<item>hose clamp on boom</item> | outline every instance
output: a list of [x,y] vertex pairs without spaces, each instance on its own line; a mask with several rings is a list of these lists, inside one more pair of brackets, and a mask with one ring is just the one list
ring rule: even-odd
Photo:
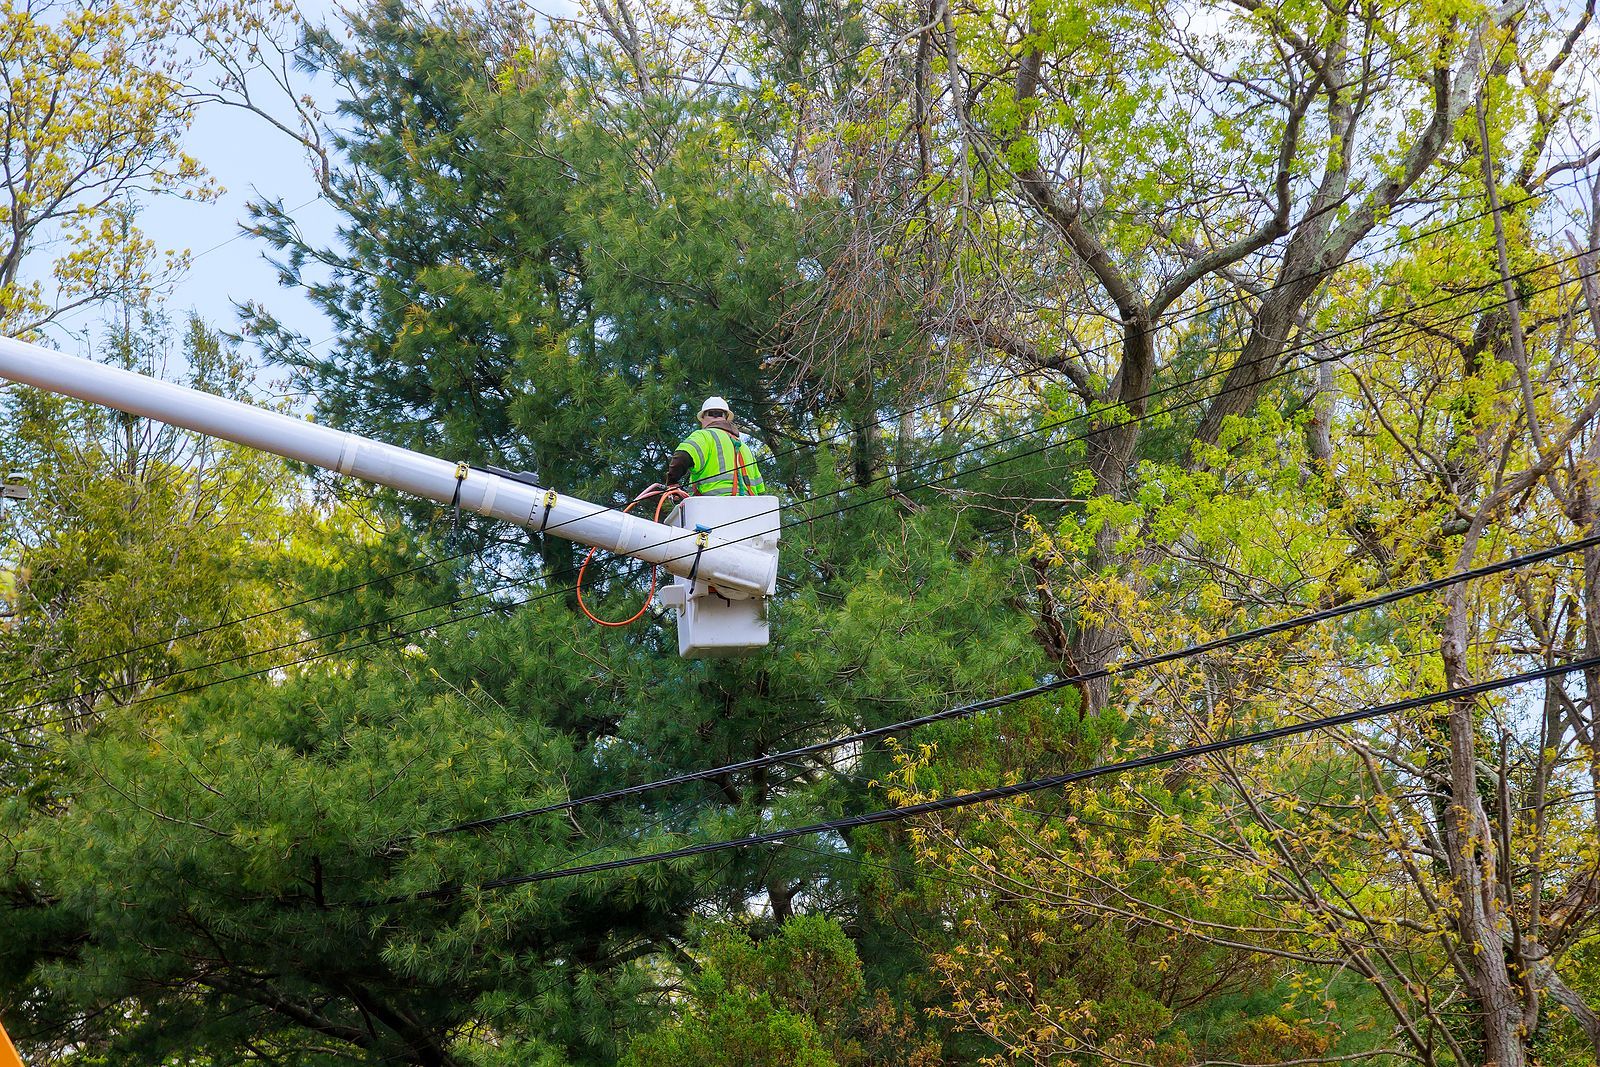
[[559,495],[552,489],[546,491],[544,498],[544,509],[542,518],[539,526],[537,532],[541,534],[545,532],[551,513],[553,507],[557,501]]
[[454,473],[455,483],[451,503],[452,513],[448,542],[453,548],[455,542],[460,516],[460,505],[462,486],[471,469],[470,464],[464,461],[459,461],[456,466]]
[[689,593],[692,597],[697,573],[703,554],[709,544],[710,527],[702,524],[697,524],[695,528],[696,534],[696,552],[687,578],[690,586]]

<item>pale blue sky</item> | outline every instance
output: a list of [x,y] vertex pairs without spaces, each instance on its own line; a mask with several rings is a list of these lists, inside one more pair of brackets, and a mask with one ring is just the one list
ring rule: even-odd
[[[336,213],[317,197],[317,187],[300,147],[255,116],[220,105],[206,105],[197,116],[187,147],[226,191],[212,202],[187,201],[172,197],[146,198],[139,224],[160,249],[189,249],[193,257],[190,268],[177,277],[165,300],[165,309],[176,323],[193,311],[216,327],[233,331],[239,322],[232,303],[255,299],[269,307],[286,323],[316,341],[329,333],[326,321],[298,291],[283,289],[265,255],[265,243],[242,233],[240,227],[248,218],[246,202],[259,197],[283,197],[308,236],[322,244],[335,239]],[[91,307],[66,316],[46,329],[48,345],[85,354],[85,333],[98,336],[103,310]]]
[[[252,300],[262,303],[284,323],[314,344],[328,341],[333,328],[299,290],[283,289],[266,257],[269,250],[263,242],[240,231],[248,217],[246,203],[263,198],[280,199],[291,211],[306,238],[316,245],[334,244],[339,217],[321,198],[305,151],[299,144],[258,116],[237,108],[215,103],[200,106],[185,146],[226,192],[213,202],[198,202],[169,197],[146,198],[139,223],[159,249],[188,249],[193,257],[190,268],[174,280],[164,307],[175,323],[194,311],[213,326],[232,331],[240,324],[233,304]],[[102,311],[91,308],[66,317],[47,329],[47,344],[84,355],[102,332]],[[300,9],[309,21],[324,21],[335,17],[335,0],[301,0]],[[532,7],[543,16],[571,17],[577,7],[573,0],[546,0]],[[323,80],[304,85],[329,112],[337,101],[331,84]],[[260,382],[265,392],[274,392],[272,381]]]
[[[299,291],[283,288],[266,257],[270,249],[261,241],[240,230],[248,220],[247,203],[257,199],[281,199],[313,245],[336,243],[339,215],[320,196],[306,152],[298,143],[257,115],[227,105],[212,103],[200,106],[184,147],[226,192],[211,202],[188,201],[173,197],[146,198],[139,224],[159,249],[189,249],[192,266],[175,279],[163,305],[175,323],[194,311],[213,326],[232,331],[240,324],[233,304],[253,300],[263,304],[285,324],[315,344],[329,339],[333,327]],[[101,332],[102,311],[91,308],[66,317],[47,329],[47,344],[84,355]],[[334,0],[301,0],[300,9],[308,20],[323,21],[334,17]],[[338,100],[332,86],[325,80],[304,85],[329,112]],[[539,10],[572,11],[570,0],[539,4]],[[291,126],[286,105],[281,116]],[[259,383],[270,393],[273,382]]]
[[[233,303],[254,300],[265,304],[288,325],[316,341],[330,334],[328,323],[299,291],[282,288],[265,256],[266,244],[240,231],[248,217],[246,203],[259,198],[282,198],[313,242],[326,243],[335,240],[336,213],[317,196],[318,190],[304,149],[257,115],[224,104],[209,103],[199,107],[184,148],[206,168],[213,180],[226,191],[208,203],[167,196],[144,198],[139,224],[158,249],[189,249],[192,266],[175,279],[163,306],[176,323],[193,311],[216,327],[231,331],[239,325]],[[102,309],[86,308],[47,327],[47,344],[83,354],[101,331]],[[330,0],[305,0],[301,9],[313,17],[326,17],[334,10]],[[334,102],[326,86],[306,85],[325,105]]]
[[239,229],[248,219],[246,204],[253,199],[279,198],[291,209],[306,236],[318,244],[332,242],[338,214],[322,199],[302,148],[254,114],[216,104],[202,108],[191,134],[189,150],[227,191],[216,202],[200,203],[165,198],[150,203],[142,217],[142,225],[162,247],[188,247],[195,258],[167,302],[175,317],[194,310],[213,324],[231,329],[238,323],[232,303],[255,299],[272,309],[285,323],[315,341],[329,334],[327,322],[298,291],[283,289],[266,257],[267,245]]

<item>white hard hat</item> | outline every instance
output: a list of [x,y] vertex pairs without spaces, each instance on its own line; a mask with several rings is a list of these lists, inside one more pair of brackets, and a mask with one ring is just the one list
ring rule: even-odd
[[700,409],[701,414],[711,410],[718,410],[731,413],[732,409],[727,400],[720,396],[711,396],[705,400]]

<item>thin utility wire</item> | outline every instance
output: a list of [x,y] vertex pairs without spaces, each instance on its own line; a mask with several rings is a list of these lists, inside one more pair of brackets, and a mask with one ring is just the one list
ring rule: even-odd
[[[411,574],[430,566],[438,566],[461,559],[466,553],[457,553],[420,566],[380,576],[333,592],[283,605],[276,608],[216,623],[171,637],[40,672],[17,681],[24,684],[204,634],[235,625],[240,625],[328,597],[352,591]],[[1021,379],[1035,372],[1019,371],[992,379],[980,385],[916,405],[870,421],[865,428],[881,426],[893,420],[946,404],[981,391],[990,390],[1008,381]],[[1367,252],[1347,258],[1340,266],[1346,265],[1429,238],[1475,221],[1493,212],[1485,211],[1420,231]],[[1163,319],[1156,327],[1172,326],[1243,302],[1247,295],[1240,295],[1200,306],[1178,316]],[[787,450],[774,450],[770,456],[775,460],[839,439],[850,433],[858,432],[858,428],[852,427],[821,438],[813,444],[799,445]],[[1336,271],[1338,267],[1327,267],[1275,282],[1257,294],[1246,294],[1258,298],[1297,280],[1305,280]],[[1505,203],[1502,207],[1512,207],[1581,185],[1576,176],[1572,181]],[[511,581],[493,589],[474,594],[468,599],[490,595],[543,578],[547,580],[565,576],[557,574]],[[1116,346],[1117,341],[1109,341],[1104,344],[1084,349],[1083,355],[1104,354]],[[183,673],[236,662],[241,656],[214,662],[183,669]],[[196,256],[204,255],[246,235],[250,231],[242,231],[230,239]],[[1186,384],[1194,384],[1216,375],[1219,371],[1214,371],[1191,380]],[[250,656],[264,654],[292,646],[278,646],[274,648],[246,654]],[[320,194],[289,212],[298,210],[321,198]],[[120,684],[124,687],[150,683],[134,680]],[[406,617],[412,612],[382,620],[378,623]],[[1159,391],[1151,391],[1144,399],[1159,395]],[[300,644],[321,638],[311,637]],[[336,338],[336,333],[323,341]]]
[[[1234,391],[1257,386],[1238,386],[1199,396],[1098,427],[1085,434],[1045,444],[994,460],[968,467],[912,485],[893,488],[876,495],[867,495],[858,500],[819,514],[812,514],[780,525],[781,530],[795,528],[902,495],[907,491],[934,486],[987,469],[1050,451],[1065,445],[1215,399]],[[317,653],[270,666],[131,701],[122,706],[127,707],[202,690],[218,684],[242,680],[338,654],[373,647],[419,634],[438,627],[485,616],[567,593],[568,589],[563,586],[520,600],[514,600],[357,644]],[[304,638],[267,649],[240,654],[227,659],[175,670],[151,678],[71,695],[74,699],[92,698],[137,684],[151,684],[210,667],[221,666],[273,652],[382,625],[427,611],[471,601],[523,582],[514,582],[494,590],[466,595],[444,603],[353,625],[340,630]],[[1370,330],[1374,326],[1403,319],[1406,315],[1498,287],[1502,283],[1490,282],[1481,287],[1447,295],[1421,305],[1300,342],[1286,348],[1279,358],[1325,343],[1330,338],[1353,332]],[[979,453],[1104,413],[1096,411],[1076,414],[992,441],[980,443],[948,456],[929,459],[907,469],[919,470]],[[1391,343],[1407,336],[1422,335],[1443,325],[1473,317],[1509,302],[1503,298],[1421,327],[1398,331],[1383,339]],[[1187,388],[1196,382],[1227,372],[1221,368],[1199,378],[1154,390],[1146,394],[1146,398]],[[1546,270],[1591,254],[1595,250],[1587,249],[1552,262],[1529,268],[1523,274]],[[26,729],[79,718],[82,712],[37,722],[19,728],[10,728],[0,732],[14,734]],[[10,716],[53,705],[64,697],[15,707],[0,714]],[[1262,378],[1260,385],[1297,373],[1303,368],[1291,364]],[[848,487],[796,501],[791,507],[813,503],[852,491]],[[1521,299],[1567,285],[1571,280],[1564,278],[1518,298]],[[1313,362],[1339,362],[1345,355],[1313,357]],[[696,531],[687,532],[662,544],[694,538]],[[691,558],[696,552],[687,551],[663,562]],[[761,535],[752,534],[722,543],[733,544]],[[563,577],[563,572],[543,576],[546,581]],[[564,574],[575,573],[569,567]]]
[[1199,656],[1385,606],[1486,577],[1531,566],[1600,545],[1600,532],[1544,549],[1398,589],[1173,650],[1051,680],[1029,688],[776,753],[694,771],[551,804],[419,832],[418,837],[435,836],[494,827],[532,817],[614,801],[688,783],[788,763],[845,746],[861,744],[939,722],[960,719],[1092,681],[1111,678]]
[[347,902],[344,906],[364,908],[453,898],[467,891],[482,892],[587,875],[784,841],[794,838],[853,830],[1007,799],[1079,782],[1267,743],[1286,737],[1347,725],[1456,700],[1464,700],[1511,687],[1600,666],[1600,654],[1420,696],[1121,761],[869,813],[675,849],[581,865],[515,874],[469,885],[457,884],[376,900]]
[[[247,236],[260,236],[252,229],[241,225],[240,230],[230,237],[190,257],[191,263]],[[287,216],[304,209],[319,200],[323,199],[323,194],[319,192],[310,199],[292,208],[285,209],[283,213]]]
[[[840,765],[850,754],[842,755],[832,759],[820,759],[810,764],[802,764],[785,758],[785,754],[777,754],[774,759],[782,761],[784,765],[806,771],[819,770],[826,774],[830,773],[863,786],[871,786],[876,784],[860,774]],[[652,819],[648,826],[657,832],[669,834],[677,832],[670,829],[669,823],[682,815],[686,804],[680,804],[667,819]],[[1025,804],[1017,803],[1017,809],[1034,815],[1053,820],[1065,817],[1062,812],[1048,810]],[[380,854],[395,855],[403,851],[403,839],[393,839],[379,850]],[[567,860],[569,866],[606,846],[593,846]],[[1569,546],[1573,551],[1600,542],[1600,534]],[[1104,826],[1108,825],[1089,820],[1082,823],[1089,826]],[[804,851],[824,855],[821,851],[794,845]],[[1502,564],[1490,565],[1501,569],[1512,565],[1512,560]],[[1462,580],[1482,575],[1462,575],[1457,577]],[[1135,665],[1129,664],[1123,666],[1122,671],[1132,670]],[[640,832],[629,833],[629,838],[639,838]],[[855,858],[855,853],[842,853],[847,858]],[[612,841],[610,846],[614,847],[618,842]],[[1359,610],[1360,604],[1350,609]],[[553,812],[560,808],[546,809]],[[693,802],[693,796],[686,803]]]
[[[869,421],[861,428],[872,428],[885,425],[892,420],[945,404],[968,395],[989,390],[1007,381],[1020,379],[1034,372],[1020,371],[993,379],[982,384],[932,401],[928,401]],[[1387,321],[1477,292],[1492,290],[1504,284],[1503,279],[1496,278],[1481,285],[1426,302],[1387,316],[1379,316],[1362,324],[1331,332],[1312,342],[1319,343]],[[1349,257],[1343,264],[1356,262],[1367,256],[1397,248],[1477,220],[1493,212],[1486,211],[1422,231],[1360,256]],[[1077,414],[995,442],[988,442],[976,447],[979,450],[1085,418],[1123,406],[1121,401],[1097,409],[1093,408]],[[1169,319],[1163,319],[1154,329],[1175,324],[1244,302],[1256,294],[1241,294]],[[1187,380],[1147,392],[1137,399],[1146,401],[1167,392],[1185,388],[1228,373],[1232,367],[1217,367],[1209,371]],[[838,440],[858,430],[850,426],[811,442],[780,451],[774,449],[770,458],[776,460]],[[1594,253],[1595,248],[1514,273],[1513,277],[1519,277],[1545,269],[1556,267]],[[1337,269],[1330,267],[1308,272],[1295,278],[1281,279],[1262,291],[1263,295],[1299,280],[1310,279]],[[1103,354],[1111,351],[1121,344],[1120,340],[1112,339],[1103,344],[1082,350],[1082,355]],[[947,462],[972,450],[968,449],[949,457],[930,459],[908,469],[915,470],[932,463]],[[848,487],[826,494],[795,500],[792,505],[808,503],[826,496],[847,492]],[[1286,347],[1278,358],[1306,348],[1307,342],[1298,342],[1293,346]],[[590,516],[576,516],[541,532],[553,531],[569,523],[579,521]],[[1575,177],[1572,182],[1555,187],[1559,189],[1571,189],[1582,183]],[[1523,203],[1550,194],[1540,193],[1521,198],[1516,203]],[[1269,382],[1278,375],[1273,375],[1264,380]],[[323,340],[330,340],[338,335],[333,335]],[[1548,291],[1549,286],[1536,292]]]
[[[1032,456],[1067,444],[1085,440],[1097,435],[1254,386],[1236,386],[1099,427],[1079,436],[1055,442],[989,463],[966,468],[946,476],[895,489],[819,515],[812,515],[780,525],[780,530],[803,525],[916,489],[930,486],[997,465]],[[1335,330],[1287,346],[1276,358],[1280,360],[1289,355],[1306,352],[1333,339],[1403,319],[1408,315],[1501,287],[1503,283],[1498,278],[1480,286],[1453,293],[1348,327]],[[932,457],[909,467],[905,471],[920,471],[928,467],[952,463],[960,459],[1117,410],[1127,405],[1119,403],[1070,415],[994,440],[980,442],[949,455]],[[1138,399],[1146,401],[1168,393],[1184,390],[1207,380],[1228,374],[1232,367],[1218,367],[1202,375],[1148,391]],[[1593,254],[1597,249],[1586,249],[1516,273],[1517,277],[1558,267]],[[796,499],[788,507],[800,507],[854,491],[854,487],[846,486],[832,491]],[[1499,299],[1460,315],[1431,324],[1433,328],[1474,316],[1486,310],[1507,305],[1508,299]],[[1302,368],[1287,366],[1262,378],[1261,385],[1297,372]],[[1565,286],[1569,280],[1563,279],[1518,297],[1522,299]],[[575,516],[547,528],[547,533],[591,516]],[[1388,339],[1428,333],[1424,328],[1413,328]],[[686,531],[676,540],[688,540],[695,537],[695,531]],[[1315,357],[1312,362],[1338,361],[1344,357],[1339,355],[1331,360]],[[676,559],[690,558],[694,552],[685,552]],[[598,507],[593,515],[611,509]],[[726,543],[736,543],[750,538],[739,538]],[[546,575],[547,579],[561,575]]]
[[[1213,399],[1234,390],[1224,389],[1215,394],[1208,394],[1095,429],[1089,433],[1058,442],[1053,442],[987,463],[971,467],[915,485],[891,490],[876,496],[869,496],[855,502],[819,515],[812,515],[783,525],[783,529],[800,526],[890,498],[908,489],[923,488],[1005,463],[1012,462],[1125,425],[1141,422],[1154,417]],[[425,612],[481,598],[527,582],[517,581],[487,591],[465,595],[443,603],[361,623],[333,632],[310,636],[266,649],[239,654],[226,659],[174,670],[164,674],[73,695],[77,699],[91,698],[138,684],[151,684],[206,668],[226,665],[273,652],[386,624]],[[345,651],[357,650],[414,635],[435,627],[482,617],[496,612],[565,593],[566,589],[562,587],[518,601],[495,605],[482,611],[469,613],[353,646],[345,646]],[[949,457],[938,457],[920,463],[909,469],[917,470],[939,463],[947,463],[966,455],[976,454],[1013,441],[1091,417],[1092,412],[1084,412],[1008,436],[997,441],[985,442],[960,451]],[[1387,316],[1302,342],[1288,348],[1282,355],[1287,355],[1324,342],[1331,337],[1354,331],[1370,329],[1373,325],[1402,318],[1406,314],[1471,295],[1478,290],[1466,290]],[[273,667],[244,673],[163,694],[128,702],[130,706],[167,696],[181,695],[224,682],[249,678],[278,669],[324,658],[334,654],[334,650],[279,664]],[[1146,398],[1177,390],[1226,372],[1221,368],[1199,378],[1154,390],[1146,394]],[[1472,310],[1442,321],[1446,323],[1471,317],[1491,308],[1505,304],[1505,299]],[[1546,269],[1587,255],[1593,250],[1586,250],[1548,264],[1529,268],[1525,273]],[[7,714],[17,714],[54,704],[58,700],[45,700],[11,709]],[[1261,384],[1298,372],[1301,368],[1288,365],[1267,376]],[[850,490],[846,488],[796,501],[796,505],[813,503]],[[34,727],[79,718],[76,713],[53,720],[43,720],[29,725]],[[1533,295],[1566,285],[1567,279],[1561,279],[1551,285],[1534,291]],[[1416,328],[1391,336],[1388,340],[1392,341],[1410,334],[1425,333],[1423,329]],[[543,576],[546,581],[564,577],[561,572]],[[686,531],[678,540],[685,540],[694,536],[694,532]],[[1498,283],[1485,283],[1484,289],[1496,288]],[[679,558],[687,558],[694,553],[685,551]],[[732,544],[747,538],[739,538],[725,543]],[[1345,358],[1337,355],[1333,361]],[[565,574],[573,573],[570,567]]]
[[[1420,230],[1365,252],[1347,257],[1341,263],[1278,279],[1258,290],[1199,304],[1189,311],[1170,316],[1162,315],[1151,331],[1180,324],[1263,297],[1290,285],[1335,273],[1346,266],[1433,237],[1492,215],[1492,208]],[[772,459],[778,459],[840,439],[859,430],[881,427],[894,420],[935,408],[966,397],[990,391],[1001,385],[1040,374],[1038,369],[1026,369],[1001,374],[980,384],[870,420],[859,427],[852,426],[789,449],[772,451]],[[1580,175],[1569,182],[1554,184],[1544,190],[1503,202],[1502,208],[1519,206],[1588,184]],[[1080,357],[1106,354],[1121,345],[1121,339],[1112,340],[1077,350]],[[305,346],[308,351],[340,338],[337,332]],[[1333,211],[1345,206],[1341,199],[1323,210]],[[1302,224],[1317,215],[1312,213],[1301,220]],[[367,330],[368,337],[377,331]]]
[[[84,700],[115,693],[136,685],[151,685],[201,670],[235,663],[295,647],[339,637],[354,632],[392,624],[403,619],[469,602],[526,582],[516,581],[490,590],[463,595],[444,602],[361,622],[338,630],[305,636],[264,649],[239,653],[223,659],[171,670],[157,675],[132,680],[71,695],[71,699]],[[506,604],[495,604],[481,611],[464,613],[405,631],[401,631],[360,643],[296,658],[265,668],[241,673],[129,702],[125,706],[134,706],[154,700],[191,693],[225,682],[248,679],[288,667],[316,661],[341,652],[348,652],[381,645],[415,635],[436,627],[477,618],[565,593],[565,586]],[[891,497],[898,491],[918,488],[1033,455],[1077,441],[1120,425],[1133,424],[1185,407],[1213,399],[1213,395],[1209,394],[1153,411],[1059,442],[1048,442],[1043,446],[995,461],[955,472],[942,478],[872,496],[819,515],[810,515],[786,524],[787,528],[806,524]],[[1012,440],[1087,417],[1085,413],[1060,420],[1055,424],[1016,434],[999,442],[974,446],[957,455],[976,453]],[[19,728],[10,728],[2,732],[14,735],[22,730],[78,718],[83,713],[71,713],[57,718],[36,721]],[[5,714],[12,716],[56,704],[61,698],[38,701],[10,709]],[[1269,381],[1296,372],[1298,368],[1288,366],[1265,379]],[[797,504],[816,502],[834,494],[819,494]],[[548,581],[563,577],[561,572],[544,577]],[[1474,309],[1460,318],[1478,314],[1483,309]],[[1175,387],[1167,387],[1147,395],[1170,391]],[[680,539],[692,538],[693,532],[686,532]],[[1458,299],[1465,294],[1456,294],[1445,299]],[[1222,395],[1229,390],[1224,390],[1214,395]],[[573,572],[570,567],[566,572],[569,576]],[[684,558],[693,553],[684,552]],[[929,464],[923,463],[913,470]]]
[[[75,671],[107,661],[134,654],[219,630],[279,614],[300,607],[428,570],[464,558],[468,553],[458,553],[453,555],[425,561],[414,566],[239,617],[225,620],[172,636],[43,671],[10,681],[11,685],[25,685],[66,672]],[[222,665],[232,660],[206,666]],[[138,684],[136,680],[122,685]],[[98,695],[97,691],[91,691],[88,695]],[[200,666],[185,670],[198,670]]]
[[[1363,261],[1469,224],[1493,213],[1493,208],[1417,231],[1346,259],[1340,263],[1277,280],[1258,291],[1202,303],[1180,315],[1162,318],[1154,328],[1172,326],[1267,295],[1290,284],[1331,274],[1349,264]],[[257,620],[275,612],[268,610],[220,622],[158,641],[38,673],[20,681],[27,682],[88,666],[235,625]],[[1009,381],[1019,380],[1037,372],[1022,370],[991,379],[979,385],[872,420],[865,427],[870,428],[994,388]],[[1575,175],[1570,182],[1555,183],[1501,204],[1503,209],[1554,196],[1583,184],[1582,175]],[[814,443],[772,453],[772,459],[778,459],[858,431],[853,427],[819,439]],[[241,228],[239,232],[191,257],[191,262],[251,234],[251,230]],[[352,590],[415,572],[414,568],[377,578],[348,589]],[[1111,341],[1085,350],[1080,355],[1104,354],[1119,342]],[[319,191],[312,198],[282,213],[290,215],[322,199],[324,195]],[[340,336],[336,333],[306,346],[313,349]],[[484,113],[467,99],[462,101],[481,119]],[[398,162],[407,155],[397,149],[387,162]],[[434,561],[437,566],[461,558],[459,554]],[[310,601],[299,601],[273,610],[286,611]],[[471,78],[480,72],[463,67],[459,71]],[[1342,206],[1343,199],[1327,210]],[[513,135],[522,140],[518,131],[510,130]],[[1301,220],[1302,224],[1315,214]]]
[[[821,767],[832,773],[864,787],[871,787],[879,784],[863,775],[846,769],[839,764],[849,756],[842,756],[832,760],[821,760],[807,767]],[[1061,820],[1069,818],[1068,812],[1043,808],[1019,802],[1012,804],[1015,810],[1050,820]],[[860,857],[857,852],[826,852],[790,842],[789,847],[820,856],[842,858],[853,862]],[[1118,830],[1116,824],[1085,818],[1081,815],[1069,815],[1076,825],[1108,830]],[[568,860],[569,866],[597,851],[596,847],[590,848]],[[1574,797],[1563,797],[1560,803],[1552,802],[1545,807],[1554,808],[1573,803]],[[654,820],[652,825],[664,832],[670,832],[663,820]],[[1321,775],[1321,782],[1325,785],[1334,772],[1331,768]],[[1335,869],[1348,872],[1348,868],[1335,865]],[[917,872],[905,870],[900,873],[909,875]],[[1119,813],[1134,817],[1133,811]],[[1306,699],[1305,704],[1309,707],[1312,702]],[[1579,797],[1577,802],[1588,803]],[[637,833],[629,836],[637,839]],[[1366,666],[1376,666],[1369,662]]]
[[[1164,316],[1152,327],[1152,331],[1189,321],[1253,300],[1257,300],[1287,286],[1336,272],[1343,267],[1441,234],[1489,216],[1494,210],[1486,210],[1418,231],[1366,252],[1348,257],[1341,263],[1278,279],[1254,293],[1243,293],[1201,304],[1187,312],[1170,317]],[[1038,370],[1022,370],[999,375],[980,384],[873,419],[859,427],[852,426],[789,449],[772,451],[771,458],[776,460],[835,441],[858,431],[883,426],[891,421],[915,414],[1037,374]],[[1576,174],[1570,182],[1555,184],[1542,191],[1504,202],[1501,209],[1518,206],[1587,184]],[[1113,339],[1080,350],[1079,357],[1105,354],[1120,346],[1121,340]],[[306,346],[311,349],[339,338],[338,332]],[[1324,210],[1332,211],[1344,206],[1341,199]],[[1313,213],[1301,220],[1302,224],[1317,214]]]

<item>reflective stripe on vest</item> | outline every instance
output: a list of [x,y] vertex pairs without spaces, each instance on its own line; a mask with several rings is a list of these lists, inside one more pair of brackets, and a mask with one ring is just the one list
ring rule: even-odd
[[706,431],[711,437],[716,453],[716,471],[720,474],[729,474],[733,469],[728,460],[728,456],[724,446],[724,438],[728,436],[725,431],[719,431],[713,428]]
[[678,448],[690,455],[694,470],[704,467],[706,458],[699,442],[692,436],[685,440]]

